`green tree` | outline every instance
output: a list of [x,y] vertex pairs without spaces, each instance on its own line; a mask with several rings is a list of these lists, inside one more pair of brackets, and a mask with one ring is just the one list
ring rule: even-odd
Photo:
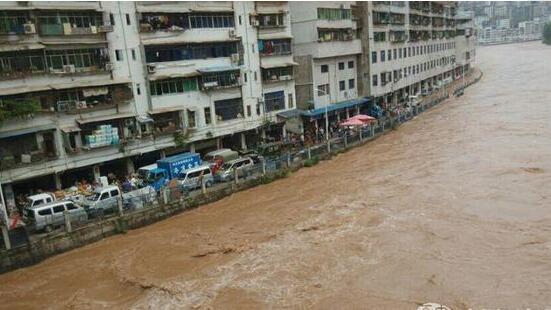
[[12,118],[22,117],[34,114],[40,110],[40,104],[35,100],[31,100],[25,99],[27,100],[4,100],[0,101],[0,123],[5,120]]
[[551,45],[551,21],[544,26],[543,37],[543,43],[549,45]]

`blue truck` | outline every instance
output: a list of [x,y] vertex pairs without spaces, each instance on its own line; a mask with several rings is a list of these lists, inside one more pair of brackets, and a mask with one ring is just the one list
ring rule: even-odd
[[188,152],[164,158],[157,161],[156,166],[152,165],[140,168],[139,171],[140,176],[144,179],[145,183],[153,187],[157,192],[171,180],[181,175],[184,171],[201,165],[202,162],[198,153]]

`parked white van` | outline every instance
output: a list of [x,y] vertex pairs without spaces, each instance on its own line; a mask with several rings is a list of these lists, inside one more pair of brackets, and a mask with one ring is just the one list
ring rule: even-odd
[[41,194],[32,195],[27,197],[27,201],[25,207],[27,208],[36,206],[49,203],[56,201],[56,200],[55,196],[51,193],[39,193]]
[[47,233],[58,227],[64,225],[65,221],[64,214],[65,210],[69,212],[70,221],[73,223],[78,223],[85,222],[88,218],[86,211],[83,208],[68,200],[64,200],[45,204],[38,205],[31,207],[25,208],[24,212],[25,220],[31,229],[37,231],[44,229]]
[[214,178],[212,174],[211,169],[208,165],[203,165],[198,167],[190,169],[185,171],[179,176],[178,181],[182,189],[187,190],[192,190],[201,187],[201,174],[206,187],[212,186],[214,182]]

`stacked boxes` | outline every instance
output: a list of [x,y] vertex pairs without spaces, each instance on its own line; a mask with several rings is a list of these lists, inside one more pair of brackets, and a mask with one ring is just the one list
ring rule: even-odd
[[111,145],[118,145],[120,141],[117,127],[112,127],[112,125],[99,125],[96,130],[94,130],[92,135],[86,135],[85,137],[86,143],[90,148],[94,148],[106,146]]

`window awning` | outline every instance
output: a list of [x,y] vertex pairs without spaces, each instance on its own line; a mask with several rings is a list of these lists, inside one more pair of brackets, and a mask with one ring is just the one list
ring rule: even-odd
[[119,114],[110,115],[81,119],[77,119],[76,122],[80,124],[85,124],[97,122],[109,120],[125,118],[135,117],[135,114],[131,113],[121,113]]
[[197,71],[192,71],[194,72],[184,73],[178,73],[178,72],[160,75],[150,75],[149,74],[148,79],[152,81],[159,80],[174,78],[181,78],[188,77],[192,77],[200,75]]
[[65,127],[61,128],[61,132],[62,131],[65,133],[79,132],[82,130],[79,127],[75,126],[68,126],[70,127]]
[[86,39],[72,39],[69,41],[58,41],[42,40],[41,43],[46,45],[46,50],[62,50],[72,49],[95,48],[107,48],[107,41],[102,40]]
[[277,33],[273,33],[259,34],[258,37],[260,40],[279,39],[292,39],[293,37],[293,36],[287,33],[283,32],[275,32]]
[[35,92],[53,90],[60,90],[74,88],[83,88],[88,87],[110,85],[123,84],[127,84],[131,82],[129,78],[110,79],[106,73],[105,79],[98,80],[92,81],[86,81],[83,77],[83,80],[79,81],[75,81],[67,83],[63,83],[51,85],[45,83],[40,85],[32,86],[26,85],[19,87],[13,87],[2,89],[0,89],[0,96],[7,95]]
[[185,7],[184,8],[185,4],[180,4],[176,2],[170,3],[161,3],[157,2],[150,4],[137,4],[136,10],[141,13],[187,13],[191,11]]
[[213,67],[209,67],[197,69],[198,72],[202,74],[207,73],[219,72],[232,71],[240,70],[240,68],[239,67],[229,66],[211,66]]
[[287,62],[279,62],[281,63],[276,62],[264,63],[264,61],[261,65],[261,68],[266,69],[276,68],[279,67],[298,66],[298,64],[299,63],[286,61]]
[[45,46],[42,44],[36,43],[20,44],[16,44],[11,43],[7,44],[3,44],[0,48],[0,52],[17,51],[30,50],[43,49]]
[[10,137],[23,135],[37,132],[44,131],[52,130],[56,129],[56,126],[52,124],[48,124],[50,125],[45,125],[32,127],[23,129],[13,130],[0,132],[0,138],[6,138]]
[[171,112],[181,111],[185,109],[185,107],[181,106],[177,106],[179,107],[168,107],[164,108],[154,109],[148,112],[150,115],[166,113]]

